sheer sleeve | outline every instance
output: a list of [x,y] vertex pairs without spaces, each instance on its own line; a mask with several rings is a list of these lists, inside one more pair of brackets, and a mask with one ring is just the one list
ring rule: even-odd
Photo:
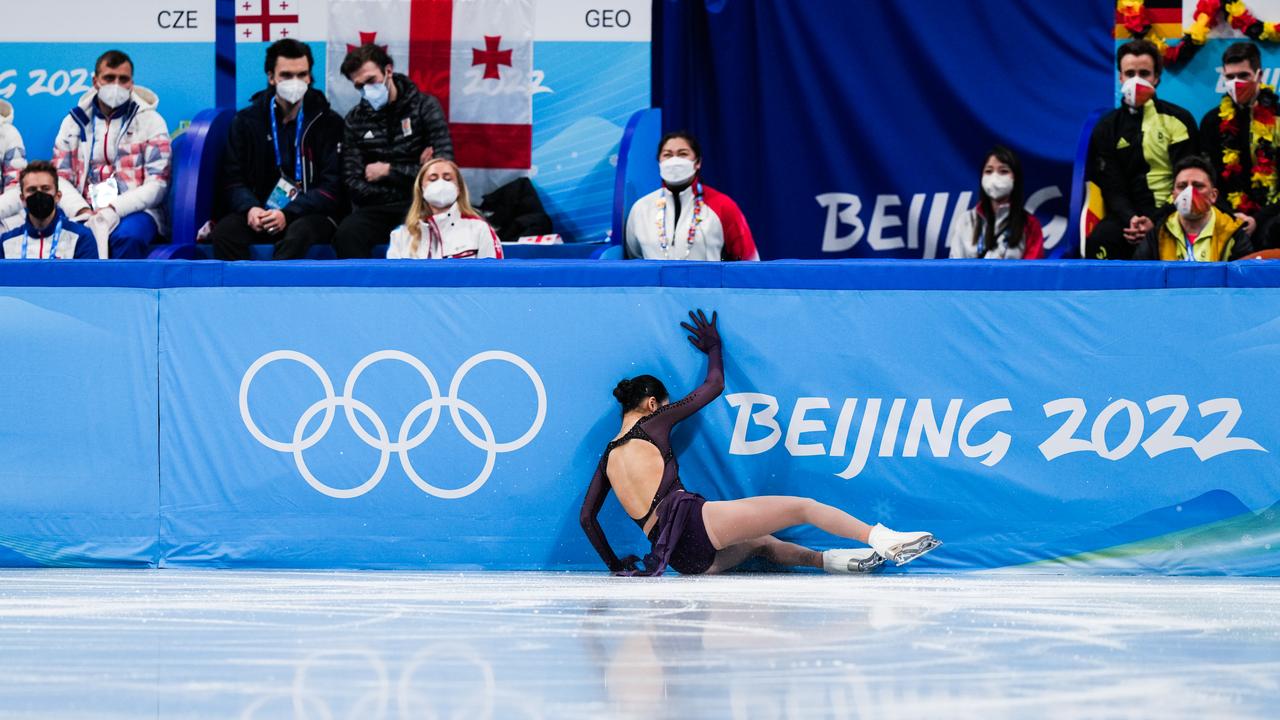
[[580,525],[601,558],[612,572],[617,572],[623,569],[623,565],[609,544],[598,521],[598,515],[611,488],[604,473],[604,460],[603,457],[596,470],[586,494],[580,513]]
[[700,386],[683,398],[662,408],[642,421],[646,432],[656,439],[660,436],[665,440],[674,426],[707,405],[721,394],[724,388],[723,364],[721,347],[717,345],[708,351],[708,363],[706,379]]

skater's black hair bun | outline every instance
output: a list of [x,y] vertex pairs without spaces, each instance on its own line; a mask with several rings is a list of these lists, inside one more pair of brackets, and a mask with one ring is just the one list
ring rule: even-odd
[[652,375],[641,375],[634,378],[624,379],[618,383],[612,393],[622,407],[623,413],[638,407],[647,397],[655,397],[660,404],[668,399],[668,393],[662,382]]

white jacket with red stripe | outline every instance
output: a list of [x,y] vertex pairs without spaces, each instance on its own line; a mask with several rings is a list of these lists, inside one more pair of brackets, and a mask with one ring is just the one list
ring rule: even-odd
[[60,207],[73,218],[90,205],[87,199],[90,184],[101,181],[105,177],[114,177],[119,194],[111,204],[120,218],[143,210],[151,215],[163,234],[167,228],[164,205],[169,183],[171,151],[167,123],[156,110],[158,99],[154,92],[134,84],[131,99],[119,108],[110,119],[102,117],[96,102],[96,90],[86,93],[63,121],[55,143],[53,161],[63,182],[59,184],[63,195]]
[[13,123],[14,117],[13,107],[8,101],[0,100],[0,218],[8,218],[21,213],[23,209],[19,196],[18,176],[21,171],[27,164],[23,140],[20,133]]
[[[391,232],[386,258],[391,259],[419,259],[504,258],[499,238],[488,223],[483,218],[462,216],[456,203],[448,211],[436,215],[428,221],[420,222],[420,236],[415,249],[413,237],[404,224]],[[440,243],[433,245],[430,223],[434,223],[439,232]]]
[[[760,260],[747,220],[734,201],[726,195],[696,180],[680,192],[679,218],[675,217],[673,193],[665,186],[638,200],[630,210],[626,230],[626,251],[630,258],[715,261],[724,260]],[[702,193],[702,207],[690,244],[690,229],[694,213],[694,192],[700,186]]]

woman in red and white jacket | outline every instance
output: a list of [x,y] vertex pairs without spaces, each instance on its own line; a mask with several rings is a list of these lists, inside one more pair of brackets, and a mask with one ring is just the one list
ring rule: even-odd
[[951,258],[972,259],[1042,259],[1044,255],[1044,241],[1042,228],[1036,217],[1025,210],[1022,171],[1017,155],[1007,148],[997,145],[988,154],[984,163],[980,185],[979,201],[975,207],[953,219],[948,235]]
[[417,259],[504,258],[499,238],[491,227],[470,204],[466,184],[458,167],[449,159],[435,158],[423,165],[417,174],[416,185],[418,189],[404,224],[391,232],[386,258],[391,259]]
[[630,210],[626,231],[626,253],[630,258],[684,260],[760,260],[748,223],[737,204],[725,194],[703,184],[698,174],[701,166],[701,152],[697,140],[686,131],[665,134],[659,143],[658,156],[663,187],[639,199]]

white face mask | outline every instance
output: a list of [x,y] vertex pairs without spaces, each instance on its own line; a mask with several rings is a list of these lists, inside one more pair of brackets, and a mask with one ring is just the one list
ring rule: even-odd
[[385,82],[365,84],[361,89],[361,93],[363,97],[375,111],[379,110],[387,104],[389,97],[389,90]]
[[98,91],[97,96],[100,101],[108,107],[114,109],[119,107],[129,100],[131,96],[131,90],[125,88],[117,84],[114,83],[101,86]]
[[660,162],[660,177],[669,185],[680,185],[690,180],[695,174],[694,162],[688,158],[678,157],[670,157]]
[[456,201],[459,193],[458,186],[452,182],[442,179],[438,179],[428,184],[423,190],[423,197],[432,207],[443,208],[451,207]]
[[296,103],[304,97],[308,89],[308,83],[300,79],[288,79],[276,83],[276,93],[278,97],[288,104],[292,104]]
[[1009,196],[1012,191],[1014,184],[1014,180],[1012,175],[1003,175],[998,173],[984,174],[981,181],[981,187],[986,194],[993,199],[997,200],[1001,200]]
[[1134,108],[1140,108],[1155,95],[1155,88],[1153,84],[1146,80],[1139,77],[1131,77],[1123,83],[1121,90],[1122,98],[1125,105]]

